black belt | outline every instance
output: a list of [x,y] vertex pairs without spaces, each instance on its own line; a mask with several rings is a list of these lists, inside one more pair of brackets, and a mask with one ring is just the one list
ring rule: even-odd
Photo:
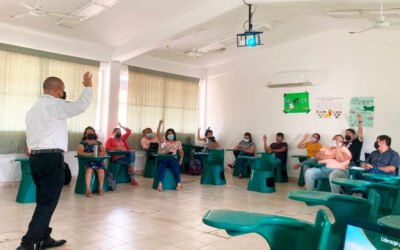
[[60,149],[42,149],[40,150],[31,150],[30,154],[33,155],[37,154],[52,153],[63,153],[64,151]]

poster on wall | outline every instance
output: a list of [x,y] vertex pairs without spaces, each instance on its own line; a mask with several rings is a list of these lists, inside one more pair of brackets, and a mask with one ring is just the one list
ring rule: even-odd
[[319,119],[338,119],[343,113],[343,97],[317,97],[316,99],[315,110],[316,113]]
[[310,111],[309,106],[309,96],[308,92],[300,92],[298,93],[285,93],[284,96],[284,113],[307,113]]
[[351,127],[355,127],[358,125],[357,114],[361,114],[363,117],[363,126],[366,127],[373,127],[374,117],[374,108],[375,110],[374,101],[374,97],[352,97],[350,103],[350,111],[349,122]]

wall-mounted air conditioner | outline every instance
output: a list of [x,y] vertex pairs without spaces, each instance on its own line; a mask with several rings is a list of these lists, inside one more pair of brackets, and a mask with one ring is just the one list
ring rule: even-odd
[[283,88],[300,87],[313,86],[322,84],[326,80],[327,76],[327,70],[303,70],[299,71],[292,71],[276,72],[267,76],[267,82],[266,86],[270,88]]

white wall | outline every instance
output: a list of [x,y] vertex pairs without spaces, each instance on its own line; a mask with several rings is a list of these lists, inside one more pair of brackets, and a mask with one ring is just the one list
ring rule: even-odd
[[[305,153],[295,147],[304,133],[320,132],[322,138],[322,143],[326,145],[335,133],[342,133],[350,126],[348,121],[350,97],[375,96],[375,123],[373,128],[365,128],[365,139],[363,150],[372,151],[374,139],[380,134],[387,134],[392,137],[394,149],[399,149],[400,141],[398,133],[399,113],[397,109],[400,98],[399,86],[400,76],[399,64],[400,46],[400,32],[380,31],[373,31],[363,34],[350,36],[344,31],[336,30],[316,34],[278,47],[270,48],[266,45],[250,52],[248,57],[239,59],[228,65],[224,65],[218,68],[209,69],[209,75],[207,83],[207,105],[206,124],[212,126],[217,137],[225,148],[231,148],[241,139],[244,132],[248,131],[252,133],[258,151],[262,151],[262,136],[265,132],[272,141],[276,132],[283,132],[289,145],[289,154]],[[306,69],[328,69],[327,81],[319,86],[300,88],[272,89],[265,87],[268,74],[275,72]],[[338,120],[319,119],[315,113],[315,103],[316,97],[344,97],[344,114]],[[310,95],[310,104],[311,112],[307,114],[283,114],[283,94],[308,91]],[[289,158],[289,175],[294,176],[299,175],[290,168],[298,159]],[[228,160],[233,158],[229,151],[226,155]]]

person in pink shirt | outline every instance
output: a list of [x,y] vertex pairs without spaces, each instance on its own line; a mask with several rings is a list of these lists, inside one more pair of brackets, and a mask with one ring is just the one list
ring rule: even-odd
[[[322,179],[328,179],[330,174],[337,169],[348,169],[350,161],[352,157],[351,153],[343,142],[345,141],[342,135],[335,135],[332,140],[332,145],[328,147],[324,147],[320,149],[316,156],[318,163],[323,163],[327,165],[320,168],[310,168],[306,170],[305,174],[306,190],[315,190],[315,181]],[[332,190],[336,190],[334,187]]]
[[[131,134],[131,130],[128,128],[123,126],[119,123],[120,128],[113,128],[113,137],[108,138],[105,145],[106,151],[127,151],[126,154],[112,156],[111,162],[114,162],[125,165],[128,165],[128,173],[131,179],[131,184],[136,187],[138,184],[135,178],[134,170],[135,158],[135,153],[130,147],[127,142],[128,139]],[[121,128],[126,131],[122,136],[121,129]]]

